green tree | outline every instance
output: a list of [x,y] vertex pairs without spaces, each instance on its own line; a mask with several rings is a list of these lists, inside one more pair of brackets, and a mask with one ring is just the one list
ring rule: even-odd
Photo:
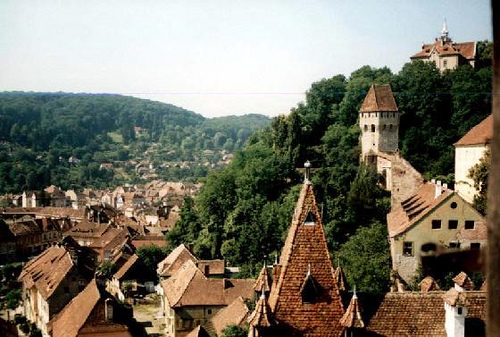
[[243,328],[239,326],[235,325],[229,325],[223,329],[222,334],[223,337],[246,337],[248,334],[248,330],[247,328]]
[[156,269],[157,271],[157,264],[163,260],[167,255],[167,251],[155,245],[141,247],[135,252],[138,256],[140,261],[144,264],[144,271],[143,276],[145,280],[156,280],[157,276]]
[[491,151],[488,149],[478,163],[469,170],[468,177],[473,180],[474,188],[479,192],[474,196],[473,205],[481,214],[485,215],[487,208],[487,198],[488,180],[489,170],[491,162]]
[[387,291],[389,284],[389,280],[391,268],[391,263],[389,250],[388,233],[385,225],[376,221],[369,227],[365,227],[359,228],[355,235],[350,238],[342,247],[339,251],[338,254],[348,280],[349,284],[356,285],[358,290],[374,293],[381,293]]

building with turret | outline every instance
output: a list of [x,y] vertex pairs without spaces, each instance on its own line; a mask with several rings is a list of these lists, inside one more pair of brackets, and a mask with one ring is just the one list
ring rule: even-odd
[[437,68],[441,71],[449,69],[454,69],[460,65],[468,64],[474,67],[476,62],[476,42],[469,42],[457,43],[453,41],[449,35],[449,34],[445,20],[440,37],[436,38],[434,43],[428,44],[422,44],[421,50],[409,58],[413,61],[420,60],[427,62],[434,62]]

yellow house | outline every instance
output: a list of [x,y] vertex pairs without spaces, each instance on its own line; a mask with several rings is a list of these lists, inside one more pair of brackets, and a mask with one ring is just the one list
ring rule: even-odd
[[424,184],[417,190],[415,194],[393,209],[387,216],[393,270],[394,268],[406,282],[411,282],[418,270],[420,262],[420,255],[443,248],[452,249],[479,249],[486,244],[486,230],[483,217],[474,208],[455,192],[447,188],[446,184],[442,184],[438,181]]

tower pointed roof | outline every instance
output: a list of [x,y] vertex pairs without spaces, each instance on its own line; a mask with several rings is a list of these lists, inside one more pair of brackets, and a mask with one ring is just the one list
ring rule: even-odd
[[258,277],[254,286],[254,290],[259,293],[263,291],[268,292],[271,290],[271,282],[269,274],[267,269],[265,265],[264,265]]
[[253,312],[249,317],[247,321],[251,327],[260,328],[266,328],[270,327],[275,324],[275,323],[271,316],[271,311],[264,293],[263,291],[257,303]]
[[398,112],[397,104],[396,104],[391,88],[389,84],[372,84],[360,108],[360,112]]
[[347,282],[345,276],[341,267],[339,263],[339,266],[335,269],[333,273],[335,282],[336,283],[339,290],[340,291],[344,291],[347,289],[346,284],[347,286]]
[[355,289],[349,305],[345,312],[340,321],[341,325],[346,328],[364,328],[365,324],[362,318],[361,313],[362,315],[362,311]]
[[[280,333],[284,335],[297,334],[307,334],[307,336],[327,336],[338,335],[344,330],[339,321],[343,314],[343,309],[338,289],[333,277],[332,267],[319,212],[315,199],[313,185],[307,180],[303,186],[297,203],[290,228],[280,258],[278,280],[271,290],[269,304],[275,318],[279,324]],[[304,296],[304,289],[309,288],[310,280],[314,280],[314,296]]]

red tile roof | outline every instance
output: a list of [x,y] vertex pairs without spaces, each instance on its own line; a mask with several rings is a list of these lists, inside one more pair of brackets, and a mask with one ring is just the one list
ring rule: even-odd
[[196,264],[199,269],[203,271],[203,273],[207,275],[205,276],[218,275],[224,275],[225,269],[225,261],[221,259],[216,259],[212,260],[197,260]]
[[255,283],[254,287],[254,291],[258,293],[261,293],[263,289],[265,292],[269,292],[271,289],[271,281],[270,276],[266,267],[264,265]]
[[441,46],[441,40],[438,40],[431,44],[426,44],[422,45],[422,50],[410,57],[413,59],[429,58],[434,50],[439,56],[459,55],[463,56],[466,60],[471,60],[475,58],[476,45],[475,42],[453,43],[455,42],[445,42]]
[[171,276],[184,264],[189,260],[193,262],[197,262],[197,258],[188,250],[184,244],[182,244],[177,247],[162,261],[158,264],[157,273],[162,277],[166,277]]
[[23,268],[19,278],[24,284],[25,288],[30,288],[34,285],[45,300],[51,297],[54,292],[74,265],[69,252],[68,252],[64,246],[55,245],[50,247],[35,258],[28,262]]
[[372,84],[360,108],[360,112],[397,112],[398,110],[390,85],[387,84],[383,85],[376,84]]
[[[414,195],[402,202],[400,207],[395,207],[387,216],[388,229],[390,237],[394,237],[405,232],[439,205],[453,195],[453,191],[432,183],[425,183],[418,189]],[[441,191],[440,195],[436,198],[436,188]]]
[[104,307],[104,298],[99,290],[95,279],[88,284],[86,288],[64,307],[65,308],[49,322],[49,327],[52,331],[51,336],[56,337],[75,337],[80,335],[91,336],[102,336],[105,331],[105,336],[115,336],[132,337],[126,325],[116,324],[113,320],[107,321],[104,316],[104,310],[96,310],[99,305]]
[[480,145],[489,144],[492,138],[493,134],[493,116],[492,114],[475,126],[468,132],[457,142],[453,145],[457,146]]
[[434,279],[430,276],[426,276],[419,284],[421,292],[438,291],[441,289]]
[[123,278],[131,267],[137,262],[139,258],[138,257],[136,254],[133,254],[120,268],[114,275],[115,278],[119,280]]
[[218,336],[222,336],[222,332],[224,328],[230,325],[235,325],[242,326],[246,321],[249,311],[242,297],[238,296],[233,302],[226,307],[220,310],[211,320],[214,328]]
[[275,319],[274,321],[273,316],[265,295],[261,295],[261,296],[255,306],[255,309],[248,318],[248,322],[250,326],[250,329],[255,328],[268,328],[276,324]]
[[455,283],[466,290],[473,290],[475,286],[474,282],[472,281],[466,273],[462,271],[452,279],[454,283]]
[[194,329],[185,336],[186,337],[210,337],[210,336],[206,330],[201,326],[200,325]]
[[[376,312],[367,324],[367,332],[373,334],[384,336],[446,336],[445,325],[444,292],[440,291],[434,291],[425,293],[417,292],[387,293],[381,303]],[[468,291],[463,293],[467,301],[466,309],[467,307],[466,326],[468,317],[485,321],[486,311],[486,292]]]
[[362,318],[362,311],[357,297],[355,293],[354,293],[347,309],[342,318],[340,322],[343,327],[350,328],[364,328],[365,324]]
[[335,283],[336,283],[339,290],[340,291],[346,291],[347,289],[346,285],[347,283],[345,276],[342,269],[340,265],[334,270],[334,277]]
[[[276,285],[272,287],[269,299],[269,304],[275,318],[279,322],[278,326],[282,335],[293,333],[304,334],[308,336],[329,336],[340,335],[344,330],[339,321],[344,313],[338,289],[334,281],[331,263],[319,212],[315,200],[312,184],[304,183],[296,207],[286,241],[281,254],[280,261],[281,270]],[[317,285],[315,297],[311,303],[304,302],[300,290],[308,271]]]

